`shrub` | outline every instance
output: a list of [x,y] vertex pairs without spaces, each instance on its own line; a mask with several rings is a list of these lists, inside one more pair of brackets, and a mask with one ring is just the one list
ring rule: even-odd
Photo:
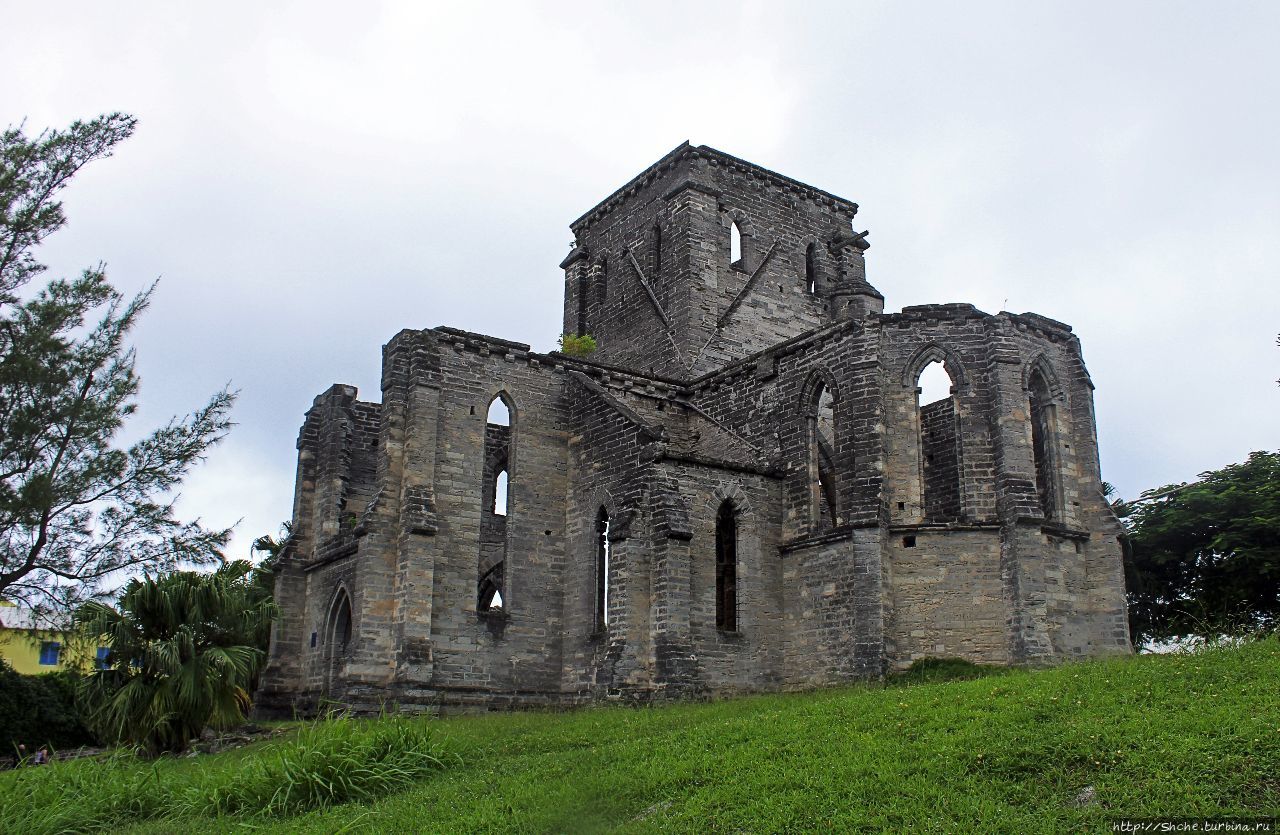
[[183,572],[131,580],[122,593],[118,609],[99,603],[88,603],[76,617],[85,634],[111,647],[104,666],[89,676],[84,690],[92,726],[108,739],[143,746],[152,753],[181,751],[207,727],[226,728],[242,722],[249,706],[249,689],[266,655],[256,642],[276,611],[272,602],[258,597],[251,577],[253,566],[246,561],[233,561],[210,574]]
[[80,674],[70,671],[61,671],[37,675],[21,675],[0,659],[0,756],[15,753],[19,744],[25,744],[29,753],[45,745],[55,749],[97,744],[97,740],[86,724],[76,702],[76,692],[81,678]]
[[561,352],[570,356],[584,356],[594,352],[598,347],[595,339],[589,334],[578,335],[566,333],[561,335],[558,340]]

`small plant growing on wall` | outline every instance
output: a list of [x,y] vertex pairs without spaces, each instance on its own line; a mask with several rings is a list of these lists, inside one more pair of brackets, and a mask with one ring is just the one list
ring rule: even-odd
[[558,344],[562,353],[571,356],[583,356],[593,353],[597,348],[596,340],[589,334],[576,335],[576,334],[567,333],[561,335],[558,340]]

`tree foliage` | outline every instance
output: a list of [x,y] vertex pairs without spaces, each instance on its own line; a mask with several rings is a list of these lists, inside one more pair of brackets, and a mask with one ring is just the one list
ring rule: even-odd
[[99,602],[87,603],[76,616],[82,630],[109,648],[105,669],[97,670],[86,679],[85,698],[91,725],[104,738],[141,745],[150,752],[181,751],[208,726],[226,728],[243,721],[249,707],[252,684],[266,657],[258,642],[277,611],[273,603],[256,595],[250,561],[233,561],[210,573],[183,571],[129,582],[115,608]]
[[134,118],[114,113],[28,139],[18,127],[0,133],[0,595],[23,602],[37,613],[68,612],[85,599],[100,597],[105,580],[130,568],[170,569],[184,562],[197,564],[214,562],[230,531],[213,531],[175,517],[172,493],[196,462],[227,432],[233,395],[224,389],[188,417],[176,419],[124,449],[115,438],[136,407],[138,387],[134,354],[125,339],[150,300],[155,285],[128,300],[111,286],[101,265],[86,270],[76,279],[53,279],[37,291],[27,286],[46,270],[36,259],[35,247],[66,222],[57,194],[86,163],[106,156],[135,130]]
[[1245,462],[1202,474],[1198,481],[1185,485],[1170,485],[1145,492],[1141,498],[1119,508],[1129,532],[1126,562],[1130,626],[1135,644],[1191,636],[1222,635],[1240,630],[1273,629],[1280,624],[1280,452],[1253,452]]

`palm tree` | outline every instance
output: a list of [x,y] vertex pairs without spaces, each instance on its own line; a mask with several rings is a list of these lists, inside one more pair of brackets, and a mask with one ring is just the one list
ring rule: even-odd
[[256,640],[275,615],[275,604],[254,594],[251,562],[233,561],[208,574],[188,571],[130,581],[121,595],[117,609],[101,603],[88,603],[76,616],[80,628],[110,648],[103,666],[86,680],[85,695],[91,724],[103,737],[139,745],[151,753],[181,751],[208,726],[229,727],[243,721],[250,704],[251,683],[266,656]]

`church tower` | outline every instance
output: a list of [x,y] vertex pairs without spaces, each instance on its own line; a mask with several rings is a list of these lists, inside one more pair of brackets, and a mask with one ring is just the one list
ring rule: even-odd
[[869,246],[866,233],[853,229],[856,204],[708,147],[683,143],[572,224],[576,246],[561,265],[565,272],[564,333],[591,335],[599,345],[593,360],[679,381],[692,379],[832,321],[861,317],[883,309],[883,296],[866,281],[864,253]]

